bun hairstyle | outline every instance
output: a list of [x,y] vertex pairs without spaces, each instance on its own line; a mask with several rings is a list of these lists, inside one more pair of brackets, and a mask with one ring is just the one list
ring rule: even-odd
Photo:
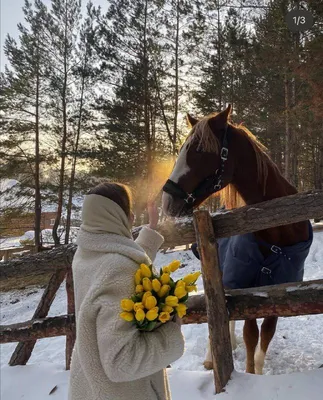
[[88,194],[94,194],[102,196],[107,198],[113,201],[120,206],[125,213],[128,218],[131,214],[132,204],[132,196],[130,188],[128,186],[118,183],[102,182],[89,191]]

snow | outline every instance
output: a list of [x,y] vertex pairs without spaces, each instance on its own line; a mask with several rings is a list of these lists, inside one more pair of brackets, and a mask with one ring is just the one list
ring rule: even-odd
[[[259,376],[234,372],[225,392],[215,397],[220,400],[303,400],[307,398],[314,400],[322,400],[322,389],[323,369],[304,373],[275,376]],[[43,363],[23,366],[1,368],[2,381],[1,394],[1,400],[46,400],[51,392],[51,399],[67,400],[69,372],[64,370],[62,366],[49,363]],[[194,372],[169,369],[169,377],[173,400],[214,400],[213,372]]]
[[[307,398],[317,400],[322,398],[323,369],[318,369],[323,363],[323,314],[279,319],[277,330],[267,354],[264,370],[264,376],[255,376],[244,373],[245,351],[242,336],[243,321],[237,321],[236,328],[238,346],[234,353],[235,371],[225,393],[216,396],[219,400],[303,400]],[[67,400],[68,372],[64,371],[65,355],[65,336],[38,340],[31,358],[27,366],[19,367],[8,367],[7,364],[16,344],[1,344],[1,400],[44,400],[53,388],[57,385],[57,390],[50,395],[54,399]],[[207,324],[190,324],[182,327],[186,342],[185,354],[171,366],[169,374],[173,400],[207,400],[214,397],[213,373],[204,369],[203,364],[208,334]],[[9,324],[31,319],[44,289],[37,287],[22,290],[2,293],[1,300],[1,324]],[[184,266],[174,274],[177,279],[200,269],[199,262],[190,251],[185,251],[183,246],[165,254],[160,252],[155,262],[156,267],[161,267],[178,258]],[[323,279],[323,231],[316,231],[314,235],[313,245],[306,262],[305,280]],[[66,296],[64,284],[59,290],[50,310],[49,316],[66,314]],[[204,292],[201,276],[197,281],[198,293]],[[256,295],[265,294],[260,291]]]
[[252,294],[254,295],[252,296],[261,297],[267,298],[268,296],[268,294],[263,292],[253,292]]

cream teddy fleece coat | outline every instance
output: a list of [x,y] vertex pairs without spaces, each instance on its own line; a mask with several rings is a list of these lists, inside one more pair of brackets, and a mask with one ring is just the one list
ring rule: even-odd
[[163,241],[163,237],[155,231],[145,227],[141,231],[137,240],[133,241],[126,216],[122,209],[113,201],[97,195],[87,195],[85,199],[82,212],[82,224],[77,241],[78,247],[72,264],[74,280],[76,313],[76,329],[77,335],[72,357],[69,393],[69,400],[171,400],[165,367],[182,356],[184,349],[184,342],[179,324],[168,322],[152,332],[140,332],[131,323],[121,320],[119,316],[121,299],[131,296],[134,291],[134,275],[140,263],[148,263],[155,258],[158,249]]

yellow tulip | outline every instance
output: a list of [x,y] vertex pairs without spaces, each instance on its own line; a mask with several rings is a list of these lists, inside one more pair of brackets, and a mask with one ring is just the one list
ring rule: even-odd
[[140,267],[141,273],[143,277],[145,277],[150,278],[152,275],[152,273],[149,267],[145,264],[141,264]]
[[165,304],[171,307],[174,307],[178,305],[178,297],[174,296],[167,296],[165,300]]
[[152,296],[152,293],[150,291],[146,291],[148,292],[145,292],[142,298],[142,302],[145,306],[145,302],[148,297]]
[[190,284],[194,282],[195,280],[195,279],[192,273],[191,273],[187,275],[183,278],[183,280],[186,284]]
[[184,287],[185,289],[186,284],[183,280],[179,280],[178,282],[177,280],[176,287]]
[[175,310],[173,308],[167,305],[165,305],[164,307],[163,305],[162,311],[165,312],[171,313]]
[[142,309],[138,309],[136,312],[135,317],[137,321],[143,321],[145,318],[145,313]]
[[136,312],[140,309],[144,309],[144,304],[141,302],[136,302],[134,305],[134,311]]
[[127,312],[122,312],[121,314],[120,312],[120,317],[126,321],[130,322],[134,320],[134,316],[133,313]]
[[135,292],[137,293],[141,293],[145,290],[144,289],[142,285],[136,285],[136,287]]
[[201,276],[201,272],[199,271],[195,272],[193,274],[195,280],[196,280]]
[[202,272],[198,271],[197,272],[189,274],[183,278],[184,282],[187,284],[191,284],[195,282],[199,277],[202,274],[200,273]]
[[176,308],[177,313],[180,318],[182,318],[186,315],[187,307],[184,303],[180,303]]
[[157,279],[153,279],[152,283],[152,287],[155,292],[158,292],[161,288],[161,284],[159,280]]
[[132,300],[128,299],[122,299],[121,302],[121,307],[123,311],[127,311],[128,312],[132,311],[134,306],[134,302]]
[[141,271],[142,270],[138,269],[135,274],[135,284],[138,285],[141,283],[142,276]]
[[145,301],[145,308],[149,310],[153,308],[157,305],[157,299],[153,296],[149,296]]
[[146,317],[149,321],[153,321],[154,320],[158,317],[158,313],[159,311],[158,307],[155,307],[153,308],[146,313]]
[[197,292],[197,287],[196,285],[192,285],[190,286],[186,286],[187,293],[188,291],[189,293],[194,291]]
[[163,285],[168,284],[170,281],[170,275],[167,273],[163,273],[161,277],[160,278],[161,281]]
[[152,289],[152,285],[151,281],[148,277],[144,277],[146,278],[143,278],[143,287],[146,292],[149,291],[153,290]]
[[186,296],[187,292],[185,289],[185,287],[180,286],[176,288],[174,292],[175,296],[179,299],[184,298],[182,297]]
[[178,260],[175,260],[171,262],[168,267],[169,267],[169,268],[171,272],[175,272],[179,267],[181,264],[182,263]]
[[158,319],[159,319],[160,322],[164,323],[168,321],[169,321],[170,317],[170,314],[167,312],[161,312]]
[[169,266],[164,266],[162,269],[162,270],[164,273],[168,273],[169,274],[171,272]]
[[170,289],[170,286],[168,285],[163,285],[158,293],[158,296],[161,298],[167,295]]

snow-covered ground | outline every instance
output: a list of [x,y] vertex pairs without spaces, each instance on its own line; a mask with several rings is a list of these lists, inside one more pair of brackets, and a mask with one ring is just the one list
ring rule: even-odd
[[[220,399],[233,400],[302,400],[306,399],[317,400],[322,398],[323,388],[323,369],[318,369],[323,363],[323,315],[292,317],[279,320],[277,331],[269,349],[264,370],[265,376],[254,376],[244,373],[245,351],[242,338],[242,322],[237,322],[238,347],[234,353],[235,369],[234,373],[225,393],[216,397]],[[50,396],[62,400],[67,400],[68,372],[64,371],[65,353],[65,337],[38,340],[27,367],[8,367],[7,363],[16,344],[1,345],[1,400],[45,400],[54,386],[58,387]],[[186,341],[186,351],[182,358],[173,364],[169,372],[173,400],[207,400],[213,398],[213,372],[204,371],[203,364],[207,338],[207,324],[198,324],[182,326]],[[39,301],[42,292],[41,288],[30,288],[23,291],[3,293],[1,297],[1,324],[8,324],[30,319]],[[323,232],[319,231],[314,233],[314,239],[311,251],[306,261],[305,280],[318,279],[323,278]],[[200,269],[199,261],[188,251],[177,249],[176,251],[158,254],[155,265],[159,267],[169,263],[172,259],[180,259],[186,267],[176,272],[176,278]],[[50,316],[66,314],[66,295],[63,285],[59,290],[50,311]],[[202,278],[198,282],[199,292],[203,291]]]

